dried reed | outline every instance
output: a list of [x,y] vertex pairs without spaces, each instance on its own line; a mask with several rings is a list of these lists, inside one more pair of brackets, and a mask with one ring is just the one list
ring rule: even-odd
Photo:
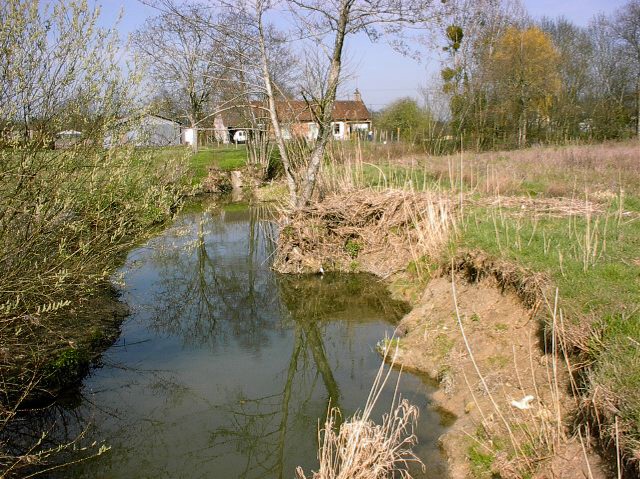
[[[417,408],[398,395],[398,383],[389,411],[383,415],[381,424],[376,424],[371,418],[381,393],[388,381],[393,367],[393,363],[386,369],[384,359],[373,384],[363,411],[358,411],[349,419],[341,423],[339,409],[331,407],[323,428],[318,431],[319,453],[319,469],[311,474],[308,479],[382,479],[397,477],[408,479],[413,478],[407,466],[413,463],[425,467],[412,450],[417,441],[414,431],[419,412]],[[298,467],[296,473],[297,479],[307,479],[302,469]],[[389,352],[385,351],[385,359]]]
[[[355,258],[362,268],[383,276],[405,267],[408,262],[417,260],[426,255],[435,257],[440,254],[454,224],[452,211],[457,207],[448,198],[428,193],[412,193],[402,190],[390,190],[376,192],[367,189],[332,195],[302,210],[295,211],[287,217],[278,240],[278,249],[273,267],[280,272],[309,272],[307,265],[324,265],[324,269],[350,271],[349,266]],[[359,245],[357,259],[344,247],[350,243]],[[394,250],[394,255],[385,254],[384,250]]]

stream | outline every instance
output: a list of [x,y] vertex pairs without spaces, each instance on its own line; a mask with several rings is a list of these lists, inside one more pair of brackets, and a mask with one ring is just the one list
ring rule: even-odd
[[[131,309],[117,342],[102,356],[101,363],[85,380],[78,395],[57,407],[56,430],[69,434],[85,431],[79,445],[102,444],[111,448],[102,455],[60,470],[58,478],[293,478],[296,466],[302,466],[307,474],[317,467],[317,428],[326,416],[328,405],[340,407],[346,417],[364,405],[381,361],[375,343],[392,333],[394,324],[409,310],[406,304],[391,299],[384,285],[370,275],[340,274],[289,276],[276,274],[269,268],[277,231],[268,208],[232,203],[221,207],[204,203],[187,206],[170,227],[144,245],[133,250],[114,279]],[[415,470],[415,477],[438,478],[446,476],[446,463],[436,444],[448,421],[431,403],[428,395],[437,387],[425,378],[403,372],[398,392],[420,408],[417,454],[427,466],[426,474]],[[393,372],[375,414],[376,421],[390,404],[398,373]]]

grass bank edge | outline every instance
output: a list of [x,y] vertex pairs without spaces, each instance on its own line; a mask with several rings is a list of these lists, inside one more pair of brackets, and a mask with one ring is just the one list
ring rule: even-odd
[[[19,298],[4,303],[2,309],[4,346],[13,360],[2,361],[3,400],[12,410],[25,400],[47,400],[81,379],[92,361],[116,338],[119,324],[127,313],[117,306],[118,298],[111,284],[111,275],[122,262],[128,250],[152,235],[178,212],[185,197],[192,193],[187,163],[182,155],[174,155],[159,162],[155,152],[142,149],[124,148],[103,151],[79,147],[72,150],[42,153],[36,150],[3,151],[4,158],[9,165],[15,155],[30,157],[33,163],[43,162],[42,168],[32,170],[31,179],[42,184],[37,191],[43,190],[41,201],[59,201],[53,206],[60,211],[49,219],[45,216],[33,231],[53,238],[12,244],[9,235],[3,238],[4,252],[3,263],[26,267],[15,288],[6,288],[5,292],[21,287]],[[43,267],[60,270],[39,286],[29,283],[30,274],[38,278]],[[29,291],[38,292],[30,301]],[[12,251],[24,258],[18,261]],[[6,186],[11,187],[10,181],[5,178]]]

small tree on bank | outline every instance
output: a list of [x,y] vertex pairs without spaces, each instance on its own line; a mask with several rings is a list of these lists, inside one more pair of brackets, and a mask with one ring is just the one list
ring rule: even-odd
[[[102,142],[123,124],[118,119],[132,113],[139,78],[123,73],[120,61],[122,46],[115,30],[99,27],[100,11],[84,0],[41,2],[26,0],[5,0],[0,3],[0,146],[0,343],[4,352],[0,367],[0,478],[35,476],[40,466],[56,469],[64,444],[59,447],[52,429],[37,431],[31,438],[18,413],[26,399],[45,398],[49,402],[60,389],[76,383],[87,369],[95,347],[90,335],[103,337],[113,313],[96,307],[111,291],[111,274],[126,252],[149,233],[151,226],[169,218],[186,190],[186,171],[178,158],[160,163],[148,153],[126,145],[105,149]],[[62,149],[53,149],[58,131],[79,128],[82,136]],[[74,461],[95,453],[99,454],[105,449],[79,448]]]
[[168,12],[147,20],[143,28],[133,34],[133,43],[136,50],[147,63],[149,70],[149,81],[160,91],[168,109],[173,111],[186,120],[193,131],[192,147],[196,152],[198,148],[197,131],[201,121],[206,117],[208,109],[220,93],[223,78],[228,66],[211,36],[197,28],[193,22],[200,21],[214,22],[207,10],[193,5],[184,10],[180,16]]

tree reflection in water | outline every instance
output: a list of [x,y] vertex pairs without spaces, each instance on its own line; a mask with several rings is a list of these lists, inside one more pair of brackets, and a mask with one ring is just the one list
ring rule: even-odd
[[[146,306],[153,314],[150,325],[157,333],[180,337],[191,346],[207,345],[212,348],[230,338],[246,346],[257,347],[268,339],[268,332],[278,327],[280,305],[274,275],[263,266],[272,254],[276,232],[275,225],[268,220],[268,208],[245,208],[239,211],[216,208],[204,211],[197,222],[187,216],[154,244],[152,260],[156,266],[158,279],[154,288],[155,292]],[[241,255],[226,253],[239,250],[246,252]]]
[[[342,407],[346,416],[363,405],[380,358],[371,349],[387,327],[407,312],[405,304],[390,299],[383,285],[366,275],[281,276],[268,268],[276,232],[267,210],[217,207],[200,212],[186,212],[167,231],[130,255],[127,265],[138,264],[128,275],[125,297],[135,312],[123,327],[123,338],[104,357],[107,366],[85,381],[85,398],[79,406],[58,412],[53,424],[62,426],[61,417],[72,413],[73,428],[60,427],[57,438],[70,437],[94,421],[85,441],[105,439],[113,448],[108,454],[64,472],[60,477],[130,477],[132,470],[139,477],[208,477],[277,478],[292,477],[296,465],[315,466],[317,424],[323,421],[329,405]],[[412,391],[426,404],[422,382],[409,377]]]
[[[342,319],[341,315],[345,313],[352,314],[365,313],[362,317],[370,317],[372,311],[382,312],[389,321],[398,321],[407,311],[406,305],[391,299],[381,285],[372,278],[365,275],[289,276],[280,275],[278,281],[280,299],[288,314],[287,320],[293,323],[294,342],[282,393],[261,398],[250,398],[243,396],[229,406],[228,412],[233,419],[231,427],[220,428],[215,433],[212,448],[221,443],[232,443],[242,451],[247,459],[246,467],[240,477],[290,477],[294,471],[285,468],[285,455],[287,443],[288,429],[297,424],[305,429],[306,433],[314,436],[318,422],[323,424],[329,407],[340,407],[340,388],[334,376],[324,343],[324,328],[331,321]],[[305,421],[305,407],[316,391],[318,379],[323,383],[326,398],[321,417],[312,422]],[[290,403],[295,386],[298,400],[294,405]]]

